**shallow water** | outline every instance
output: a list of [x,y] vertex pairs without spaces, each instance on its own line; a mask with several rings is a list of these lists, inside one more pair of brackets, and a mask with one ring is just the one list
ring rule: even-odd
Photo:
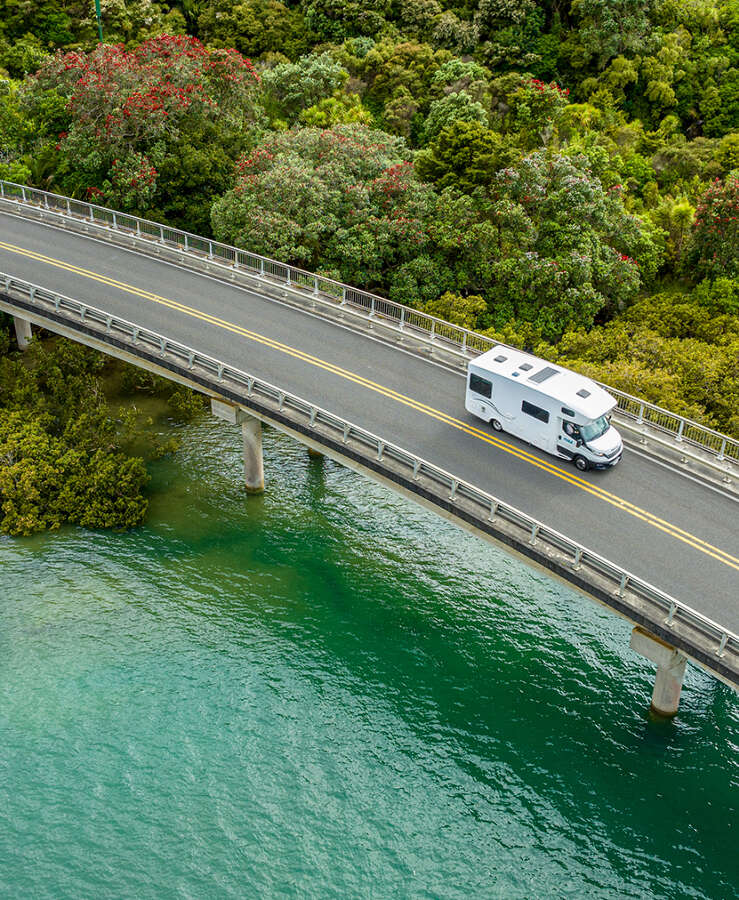
[[689,668],[678,718],[665,724],[648,719],[653,666],[628,650],[628,624],[476,538],[328,461],[310,459],[305,450],[273,431],[265,432],[266,495],[249,499],[241,492],[238,432],[211,420],[181,429],[183,451],[152,466],[152,502],[147,526],[123,535],[69,529],[23,540],[0,538],[0,897],[25,898],[415,897],[419,898],[522,897],[734,897],[739,873],[737,827],[739,800],[739,699],[696,668]]

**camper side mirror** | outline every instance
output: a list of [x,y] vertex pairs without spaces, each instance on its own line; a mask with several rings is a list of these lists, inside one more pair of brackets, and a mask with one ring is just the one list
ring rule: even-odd
[[575,443],[576,445],[576,447],[578,447],[582,446],[584,442],[583,441],[581,438],[577,438]]

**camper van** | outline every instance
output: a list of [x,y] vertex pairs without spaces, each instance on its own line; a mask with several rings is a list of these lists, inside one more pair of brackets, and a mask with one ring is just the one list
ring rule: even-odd
[[617,401],[591,380],[570,370],[500,344],[469,362],[465,405],[467,410],[490,424],[495,430],[510,433],[549,453],[571,460],[581,472],[591,468],[603,469],[616,465],[622,457],[623,447],[620,435],[610,423],[610,415]]

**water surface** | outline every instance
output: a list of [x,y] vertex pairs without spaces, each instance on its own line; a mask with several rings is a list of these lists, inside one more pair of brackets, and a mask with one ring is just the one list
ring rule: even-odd
[[331,462],[308,459],[306,451],[272,430],[265,434],[266,495],[249,499],[241,492],[238,432],[211,420],[182,429],[183,451],[153,466],[152,501],[148,525],[123,535],[71,529],[27,539],[0,538],[0,896],[14,898],[162,898],[305,897],[327,898],[736,897],[737,837],[739,701],[731,691],[690,666],[677,720],[655,723],[647,715],[654,667],[628,650],[628,624],[494,548]]

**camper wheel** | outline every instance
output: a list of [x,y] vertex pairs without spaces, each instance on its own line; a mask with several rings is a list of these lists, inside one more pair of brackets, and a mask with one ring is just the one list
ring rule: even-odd
[[494,418],[490,420],[490,424],[495,431],[502,431],[503,429],[502,424],[496,419]]
[[576,455],[573,460],[575,465],[577,469],[581,471],[585,471],[589,469],[589,464],[586,458],[581,455]]

